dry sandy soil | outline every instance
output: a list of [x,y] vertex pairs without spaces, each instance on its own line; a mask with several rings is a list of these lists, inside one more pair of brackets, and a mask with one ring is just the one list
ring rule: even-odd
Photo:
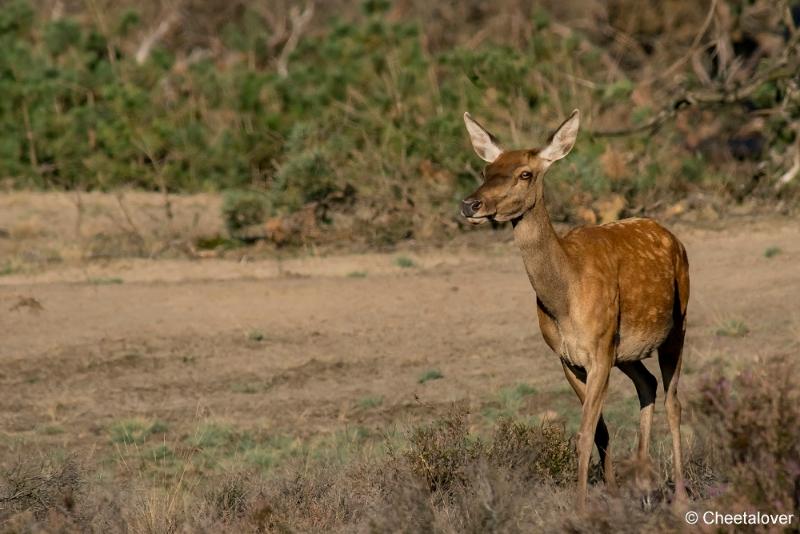
[[[0,451],[18,451],[22,448],[97,451],[99,456],[114,454],[108,428],[122,420],[164,421],[168,440],[180,441],[208,421],[257,432],[303,439],[357,426],[373,430],[432,418],[457,401],[469,406],[479,424],[482,416],[508,407],[502,392],[521,383],[531,386],[516,410],[538,418],[554,410],[574,426],[578,403],[563,378],[558,361],[541,340],[535,318],[535,300],[508,231],[475,233],[453,245],[383,254],[303,256],[281,261],[267,258],[255,261],[123,259],[103,262],[61,263],[32,272],[0,275]],[[702,371],[715,367],[733,371],[779,355],[797,356],[800,339],[800,223],[787,219],[727,220],[721,229],[675,228],[689,251],[692,282],[683,396]],[[632,384],[615,371],[606,414],[613,433],[624,427],[625,448],[631,445],[638,408]],[[420,383],[420,376],[435,368],[444,378]],[[666,428],[660,403],[655,421],[661,435]]]

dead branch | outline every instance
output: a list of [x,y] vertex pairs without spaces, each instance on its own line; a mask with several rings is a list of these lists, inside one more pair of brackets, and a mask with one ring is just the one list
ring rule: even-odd
[[313,16],[315,6],[313,2],[309,2],[301,13],[297,6],[292,7],[289,14],[290,18],[291,31],[289,36],[285,43],[277,60],[277,70],[279,75],[284,78],[288,76],[288,61],[289,57],[296,47],[303,32]]
[[179,9],[175,9],[164,19],[163,19],[155,29],[144,38],[136,52],[135,57],[136,63],[140,65],[146,62],[154,45],[164,38],[171,29],[178,23],[181,18]]
[[793,154],[793,162],[790,168],[782,175],[777,180],[774,187],[776,191],[779,190],[794,179],[800,172],[800,126],[795,128],[795,144],[790,150]]
[[687,91],[671,101],[669,105],[643,124],[632,127],[608,130],[590,130],[591,135],[599,137],[619,137],[647,131],[654,131],[665,122],[675,116],[678,111],[690,106],[696,106],[707,107],[737,103],[747,99],[755,93],[763,84],[773,81],[788,79],[794,76],[800,67],[800,61],[796,60],[794,62],[782,61],[752,79],[746,84],[729,88],[724,87],[716,90]]

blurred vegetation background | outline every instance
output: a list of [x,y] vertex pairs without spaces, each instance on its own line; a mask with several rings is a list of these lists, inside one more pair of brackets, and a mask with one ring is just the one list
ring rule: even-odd
[[460,117],[467,109],[511,146],[535,146],[575,106],[582,110],[585,123],[574,153],[549,173],[548,199],[554,219],[576,222],[604,221],[627,215],[700,213],[713,217],[729,209],[797,210],[800,178],[800,99],[798,89],[800,2],[767,0],[532,0],[458,1],[387,0],[294,2],[286,0],[5,0],[0,10],[0,186],[5,189],[100,191],[136,188],[168,195],[204,191],[225,192],[223,210],[229,232],[236,235],[257,229],[274,242],[319,242],[350,239],[382,246],[403,239],[453,235],[462,228],[456,203],[478,184],[481,163],[470,148]]

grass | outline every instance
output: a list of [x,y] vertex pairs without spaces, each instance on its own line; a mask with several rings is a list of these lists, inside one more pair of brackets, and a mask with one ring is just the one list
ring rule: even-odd
[[395,259],[395,263],[398,267],[406,269],[407,268],[411,268],[416,267],[416,263],[410,258],[405,256],[400,256]]
[[58,425],[45,425],[38,430],[43,434],[51,436],[64,434],[65,432],[64,428]]
[[514,419],[518,417],[524,403],[524,399],[529,396],[533,395],[538,391],[534,387],[524,383],[517,384],[519,385],[501,388],[497,395],[497,399],[484,409],[484,416],[493,421],[502,418],[509,418]]
[[443,379],[444,375],[440,371],[436,369],[431,369],[424,372],[418,379],[418,383],[423,384],[429,381]]
[[90,278],[86,281],[90,284],[95,285],[116,285],[124,283],[123,279],[118,277],[98,277],[96,278]]
[[236,432],[231,426],[219,423],[210,422],[202,424],[198,427],[193,435],[189,437],[188,443],[193,446],[202,449],[218,448],[231,443],[237,436]]
[[108,427],[108,431],[110,438],[113,443],[124,444],[128,445],[133,444],[143,444],[151,435],[166,433],[168,429],[167,425],[161,421],[148,422],[142,419],[126,419],[114,423]]
[[736,319],[726,319],[717,328],[715,332],[717,336],[738,338],[746,336],[751,331],[743,321]]
[[236,382],[230,385],[230,392],[245,394],[253,394],[262,393],[270,389],[269,383],[256,381],[257,382]]
[[383,404],[384,400],[383,396],[366,396],[358,400],[357,405],[360,408],[366,410],[372,409],[380,406]]
[[[670,510],[670,456],[668,443],[653,447],[654,476],[649,489],[641,488],[622,463],[618,463],[619,492],[609,495],[598,482],[590,491],[588,511],[579,513],[573,509],[576,472],[575,439],[559,422],[532,423],[503,417],[482,432],[466,411],[453,408],[450,412],[406,428],[401,434],[376,432],[360,426],[346,426],[324,434],[302,438],[245,429],[214,421],[201,421],[193,435],[144,447],[120,447],[112,469],[84,464],[65,454],[6,455],[0,474],[0,521],[8,531],[92,531],[92,526],[103,525],[103,531],[188,532],[395,531],[400,524],[407,530],[426,532],[595,532],[599,523],[609,532],[684,531],[685,523]],[[685,451],[687,480],[695,509],[726,510],[736,506],[773,513],[794,509],[796,489],[795,463],[800,451],[798,392],[793,383],[796,365],[774,361],[729,378],[718,373],[702,376],[686,400],[691,415],[683,426],[693,438]],[[166,431],[165,426],[137,419],[118,422],[127,435]],[[509,402],[537,394],[527,383],[501,388],[495,398]],[[618,458],[624,457],[624,446],[616,449]],[[649,507],[643,508],[643,495],[648,495]],[[187,450],[187,444],[202,451]]]
[[772,258],[782,253],[782,249],[779,247],[775,246],[771,246],[766,249],[764,253],[765,258]]
[[14,274],[21,272],[21,268],[10,261],[5,261],[0,267],[0,276],[6,276]]
[[365,278],[369,275],[367,271],[352,271],[345,275],[349,278]]

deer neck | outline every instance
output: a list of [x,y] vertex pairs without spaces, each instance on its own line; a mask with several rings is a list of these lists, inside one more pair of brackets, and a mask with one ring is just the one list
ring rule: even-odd
[[514,238],[520,250],[528,276],[538,300],[546,313],[556,319],[568,315],[568,301],[567,297],[569,269],[568,259],[560,240],[552,225],[541,195],[533,207],[514,222]]

